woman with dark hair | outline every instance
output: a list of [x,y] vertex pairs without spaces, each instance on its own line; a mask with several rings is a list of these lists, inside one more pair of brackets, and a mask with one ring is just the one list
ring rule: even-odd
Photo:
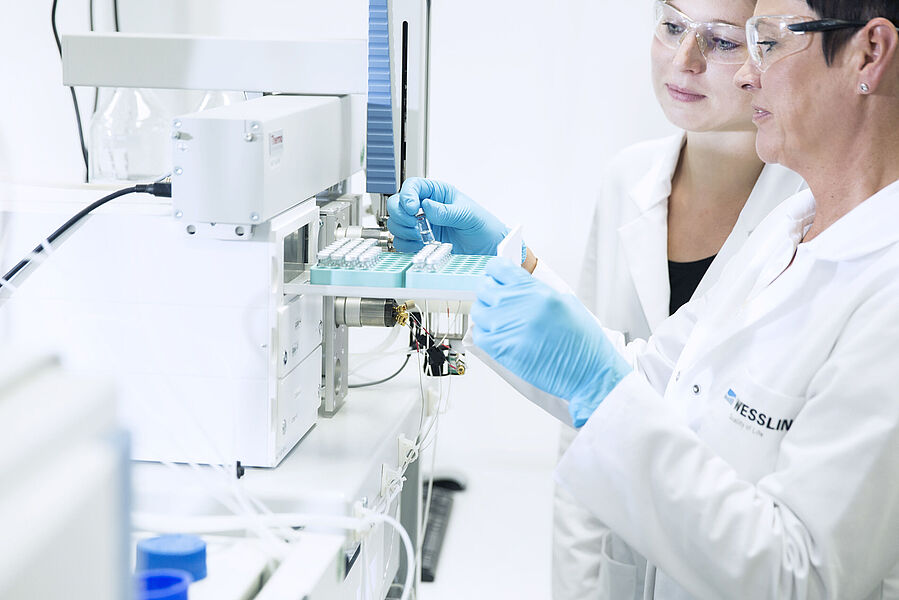
[[566,401],[578,435],[556,470],[558,482],[647,562],[645,579],[633,564],[619,562],[604,573],[603,590],[613,598],[869,599],[899,598],[899,387],[893,377],[899,370],[899,56],[899,0],[760,0],[745,29],[751,58],[735,76],[735,84],[751,95],[760,158],[792,168],[811,188],[785,201],[763,220],[706,294],[691,300],[654,330],[649,340],[626,344],[622,334],[603,328],[573,295],[560,292],[508,261],[494,258],[472,313],[474,342],[508,371],[536,387]]

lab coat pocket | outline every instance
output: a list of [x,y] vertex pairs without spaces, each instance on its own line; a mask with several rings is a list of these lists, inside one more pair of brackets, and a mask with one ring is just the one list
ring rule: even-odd
[[598,595],[595,597],[601,600],[629,600],[635,598],[636,590],[636,566],[614,560],[610,552],[611,545],[610,540],[612,533],[608,531],[603,539],[599,559]]
[[737,470],[741,478],[754,482],[770,472],[775,468],[782,440],[788,432],[805,402],[805,397],[789,395],[764,385],[746,369],[721,391],[721,398],[712,398],[712,408],[700,435],[726,460]]

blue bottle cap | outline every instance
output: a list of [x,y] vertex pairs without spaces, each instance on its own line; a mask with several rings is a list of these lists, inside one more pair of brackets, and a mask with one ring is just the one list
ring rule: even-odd
[[135,600],[188,600],[188,589],[192,580],[191,575],[187,571],[175,569],[152,569],[136,573],[134,577]]
[[180,569],[189,572],[195,582],[203,579],[207,576],[206,555],[206,543],[196,535],[177,535],[168,535],[140,540],[137,546],[136,566],[135,571],[141,571],[151,569]]

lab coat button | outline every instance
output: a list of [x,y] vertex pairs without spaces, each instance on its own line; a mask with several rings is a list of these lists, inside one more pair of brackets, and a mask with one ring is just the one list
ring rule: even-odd
[[699,395],[701,391],[700,385],[694,384],[692,388],[692,391],[694,395]]

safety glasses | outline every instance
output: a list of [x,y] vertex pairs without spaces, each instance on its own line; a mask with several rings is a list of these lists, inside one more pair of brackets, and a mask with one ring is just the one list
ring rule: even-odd
[[705,22],[696,22],[663,0],[655,0],[655,15],[656,19],[655,36],[666,48],[677,49],[690,35],[694,36],[703,56],[707,61],[728,64],[744,63],[747,57],[746,29],[726,23]]
[[775,15],[773,16],[756,16],[749,19],[746,25],[746,38],[750,57],[758,69],[764,73],[774,62],[807,49],[812,41],[812,33],[864,27],[868,22],[831,19],[814,20],[808,17],[798,16]]

